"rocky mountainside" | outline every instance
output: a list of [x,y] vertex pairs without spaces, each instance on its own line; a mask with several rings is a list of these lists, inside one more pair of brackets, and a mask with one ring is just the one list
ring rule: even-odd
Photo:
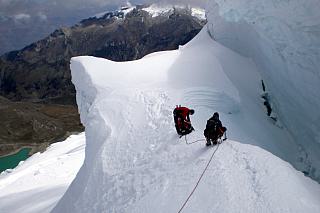
[[44,104],[36,104],[28,102],[12,102],[0,96],[0,156],[1,156],[13,153],[23,147],[28,147],[32,148],[31,154],[40,151],[44,151],[48,145],[54,142],[61,141],[73,133],[83,131],[84,129],[79,120],[77,108],[73,106]]
[[176,49],[179,45],[183,45],[195,36],[204,25],[204,21],[192,16],[190,9],[174,9],[164,12],[157,16],[146,11],[143,7],[125,8],[119,11],[108,13],[100,17],[93,17],[82,21],[77,25],[70,28],[60,28],[44,39],[30,45],[19,51],[10,52],[4,55],[0,59],[0,95],[4,96],[9,99],[16,101],[28,100],[34,102],[56,103],[63,104],[70,104],[74,103],[74,99],[75,91],[70,79],[69,61],[72,56],[89,55],[107,58],[116,61],[125,61],[139,59],[148,54],[157,51]]
[[191,9],[173,8],[163,11],[156,11],[157,15],[143,6],[131,8],[124,8],[118,11],[105,13],[97,17],[91,17],[70,28],[60,28],[47,37],[26,47],[19,51],[10,52],[0,57],[0,156],[8,154],[27,146],[33,148],[33,152],[43,150],[50,143],[63,139],[71,132],[83,131],[75,102],[75,90],[72,83],[69,66],[70,58],[74,56],[87,55],[102,57],[116,61],[123,61],[139,59],[151,52],[175,49],[191,40],[201,29],[206,21],[193,15]]

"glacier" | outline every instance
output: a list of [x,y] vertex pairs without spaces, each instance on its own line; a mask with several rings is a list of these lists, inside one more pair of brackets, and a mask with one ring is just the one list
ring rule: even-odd
[[283,125],[291,133],[294,143],[300,147],[297,153],[291,153],[297,157],[294,161],[290,161],[294,166],[319,182],[320,178],[320,114],[319,110],[320,104],[320,6],[319,0],[302,1],[298,0],[258,0],[254,1],[246,0],[237,1],[231,0],[216,0],[208,2],[207,10],[208,28],[213,38],[218,42],[242,55],[250,58],[255,62],[270,93],[273,101],[272,105]]
[[[71,59],[72,80],[76,87],[78,104],[82,122],[86,128],[86,140],[85,161],[79,172],[67,191],[52,212],[178,212],[192,190],[216,147],[206,147],[204,141],[190,145],[186,144],[184,140],[192,141],[203,139],[203,130],[207,120],[214,111],[219,111],[223,123],[227,126],[229,139],[220,145],[199,186],[182,211],[185,212],[320,212],[320,185],[295,169],[288,162],[296,158],[290,154],[298,151],[299,146],[292,146],[291,136],[287,130],[276,125],[266,116],[260,96],[261,90],[260,81],[261,77],[257,67],[253,61],[234,52],[213,41],[205,27],[192,41],[176,50],[154,53],[136,61],[122,62],[115,62],[104,59],[87,56],[76,57]],[[196,112],[191,118],[195,131],[184,139],[177,136],[173,123],[172,110],[177,103],[194,108]]]
[[[153,53],[137,61],[118,62],[87,56],[76,57],[71,59],[72,80],[77,90],[77,102],[82,122],[86,130],[85,135],[73,136],[65,142],[54,144],[44,153],[38,153],[19,165],[16,169],[0,174],[0,212],[115,212],[119,213],[126,212],[178,212],[187,201],[181,212],[305,212],[320,213],[320,186],[317,182],[319,173],[318,167],[319,115],[315,110],[319,107],[318,60],[319,16],[316,12],[318,4],[313,0],[306,2],[288,1],[241,1],[217,0],[209,2],[207,14],[208,24],[192,41],[176,50]],[[227,128],[228,139],[218,146],[206,147],[203,135],[206,121],[215,111],[219,111],[222,122]],[[195,109],[195,114],[190,117],[195,130],[185,138],[179,138],[175,131],[172,112],[177,103]],[[262,78],[266,84],[273,109],[277,115],[277,122],[266,115],[266,110],[261,97],[262,92],[261,83]],[[212,155],[212,162],[205,168]],[[196,184],[203,172],[203,178]],[[194,193],[187,199],[196,186]]]

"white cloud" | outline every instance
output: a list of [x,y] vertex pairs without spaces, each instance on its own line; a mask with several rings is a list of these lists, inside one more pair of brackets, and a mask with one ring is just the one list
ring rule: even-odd
[[32,17],[28,14],[24,13],[19,13],[21,14],[17,14],[13,16],[15,20],[19,21],[22,20],[27,20],[31,18]]
[[45,13],[39,12],[37,15],[38,18],[42,21],[47,21],[47,15],[43,14]]

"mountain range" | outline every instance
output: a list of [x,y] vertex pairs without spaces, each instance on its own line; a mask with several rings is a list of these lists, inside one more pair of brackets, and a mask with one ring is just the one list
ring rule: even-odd
[[[75,100],[75,90],[71,80],[69,62],[71,57],[81,55],[88,55],[101,57],[116,61],[126,61],[139,59],[152,52],[175,49],[191,40],[203,27],[206,21],[193,14],[192,8],[172,8],[159,12],[155,15],[147,6],[140,5],[134,8],[126,7],[117,11],[109,12],[83,20],[78,24],[71,27],[58,29],[45,38],[29,45],[21,50],[7,53],[0,57],[0,95],[3,96],[2,101],[1,114],[11,116],[2,116],[1,128],[4,133],[0,136],[0,146],[1,154],[6,154],[13,151],[11,147],[13,143],[33,144],[50,143],[64,138],[69,135],[69,132],[82,131],[83,127],[79,123],[79,117]],[[45,108],[49,105],[51,113],[45,113],[37,108]],[[30,128],[40,122],[40,129]],[[21,118],[27,125],[20,125]],[[48,128],[46,123],[51,123],[52,128]],[[16,106],[20,110],[13,110]]]

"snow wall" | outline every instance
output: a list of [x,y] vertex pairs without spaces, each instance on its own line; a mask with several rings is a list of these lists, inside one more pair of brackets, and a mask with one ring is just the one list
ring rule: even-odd
[[212,37],[217,41],[245,56],[253,59],[259,68],[267,89],[271,93],[273,109],[285,126],[291,133],[300,147],[299,162],[295,166],[319,182],[320,178],[320,74],[320,1],[316,0],[303,1],[299,0],[216,0],[208,2],[207,11],[208,27]]

